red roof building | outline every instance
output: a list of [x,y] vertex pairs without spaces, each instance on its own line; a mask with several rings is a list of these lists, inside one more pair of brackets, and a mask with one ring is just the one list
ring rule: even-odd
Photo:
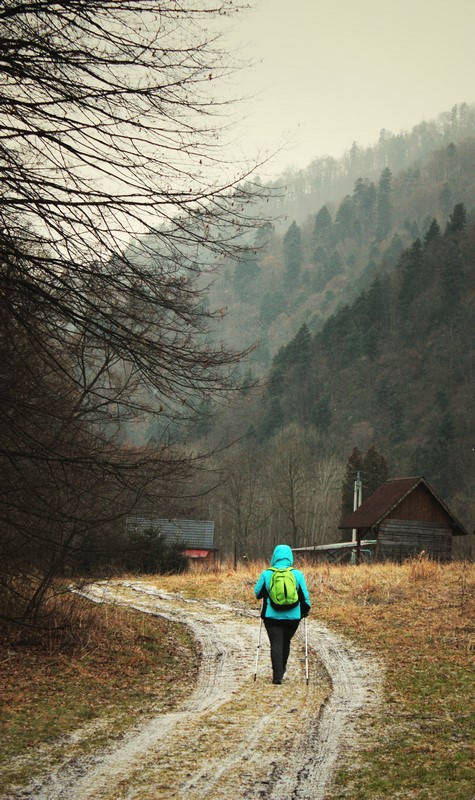
[[214,545],[214,521],[203,520],[170,519],[151,517],[131,516],[126,519],[126,528],[129,533],[142,530],[154,530],[158,534],[163,536],[168,542],[181,544],[183,555],[194,560],[205,560],[212,563],[217,555],[217,549]]

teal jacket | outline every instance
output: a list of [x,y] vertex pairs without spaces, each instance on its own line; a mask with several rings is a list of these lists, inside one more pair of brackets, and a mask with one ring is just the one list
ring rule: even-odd
[[[254,590],[257,599],[262,599],[263,601],[261,616],[266,619],[291,620],[298,620],[308,615],[310,608],[310,598],[303,573],[297,569],[292,570],[296,579],[300,602],[295,608],[284,610],[278,610],[274,609],[268,599],[270,581],[272,574],[271,569],[266,569],[261,574],[255,585]],[[294,561],[292,549],[287,545],[277,545],[273,553],[270,566],[280,568],[292,567]]]

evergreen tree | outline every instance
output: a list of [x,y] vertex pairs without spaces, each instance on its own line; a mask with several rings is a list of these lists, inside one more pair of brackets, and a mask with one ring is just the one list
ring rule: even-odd
[[324,205],[317,214],[315,218],[313,234],[314,235],[314,239],[318,239],[322,234],[327,234],[329,229],[332,224],[332,218],[327,206]]
[[440,408],[440,416],[438,417],[430,443],[427,449],[428,453],[427,463],[429,471],[430,478],[440,487],[444,486],[445,491],[451,492],[454,481],[452,465],[453,463],[453,447],[455,432],[455,426],[452,413],[447,402],[447,404],[444,408]]
[[442,318],[447,318],[454,317],[459,308],[463,294],[464,288],[464,278],[462,266],[462,256],[457,241],[454,241],[447,255],[444,267],[442,273],[442,289],[443,289],[441,306]]
[[332,218],[325,204],[316,215],[312,235],[312,261],[320,266],[320,273],[317,279],[316,291],[325,286],[325,265],[328,257],[327,248],[331,246],[332,232]]
[[273,436],[275,432],[283,426],[284,422],[284,416],[282,408],[281,401],[279,396],[267,396],[264,402],[264,412],[257,431],[257,441],[264,442]]
[[354,498],[355,480],[359,477],[362,482],[362,502],[377,490],[388,478],[388,466],[385,458],[373,447],[369,448],[364,456],[356,446],[352,452],[348,460],[346,467],[345,476],[342,488],[341,519],[342,519],[354,510]]
[[310,418],[310,422],[323,434],[327,433],[331,423],[332,417],[332,412],[328,398],[320,398],[314,405],[311,411]]
[[455,429],[453,416],[449,408],[442,413],[437,429],[435,447],[435,452],[437,456],[436,466],[442,476],[446,474],[449,461],[450,450],[454,437]]
[[362,474],[363,488],[363,500],[375,492],[388,478],[388,467],[387,462],[383,455],[379,453],[374,447],[370,447],[366,453],[363,462]]
[[281,396],[287,387],[289,379],[289,374],[297,368],[302,374],[308,369],[310,354],[311,335],[307,325],[303,324],[293,339],[285,347],[281,347],[273,360],[267,392],[266,396]]
[[467,215],[465,206],[463,202],[461,202],[455,205],[446,227],[445,234],[448,235],[454,234],[462,231],[465,229],[467,222]]
[[366,185],[364,180],[360,176],[355,182],[353,192],[353,197],[359,206],[362,206],[364,202],[366,193]]
[[253,297],[255,283],[259,276],[260,270],[257,260],[257,254],[252,251],[248,251],[237,263],[234,273],[234,278],[233,282],[236,293],[240,301],[247,302]]
[[175,574],[185,572],[189,565],[188,559],[183,554],[184,542],[170,542],[154,527],[129,534],[128,538],[123,542],[119,558],[123,563],[125,570],[146,574]]
[[455,157],[456,153],[456,148],[453,142],[451,142],[447,147],[446,152],[447,156],[449,159],[453,159]]
[[308,366],[310,349],[311,335],[308,326],[304,323],[295,336],[287,346],[280,351],[280,363],[285,365],[288,368],[297,365],[306,369]]
[[294,220],[283,237],[283,245],[284,261],[288,275],[292,279],[298,278],[303,259],[303,251],[301,230]]
[[423,285],[424,276],[423,273],[423,251],[422,244],[420,239],[416,239],[409,250],[405,251],[399,262],[399,268],[401,272],[401,282],[399,291],[398,302],[399,317],[401,322],[401,330],[406,334],[411,334],[415,320],[414,316],[411,312],[411,308],[419,293]]
[[362,353],[363,322],[353,311],[352,307],[345,305],[326,321],[319,336],[319,340],[332,368],[341,369],[348,367]]
[[355,183],[352,197],[354,206],[354,212],[357,216],[353,224],[353,235],[359,240],[365,238],[369,240],[370,236],[374,235],[374,225],[373,218],[377,200],[377,191],[373,182],[369,183],[360,177]]
[[383,241],[387,236],[390,230],[391,226],[392,209],[390,196],[392,191],[392,174],[390,169],[386,167],[381,174],[378,188],[377,201],[377,219],[376,234],[378,241]]
[[376,357],[379,351],[379,345],[387,324],[386,295],[388,288],[387,282],[384,282],[381,276],[377,275],[371,284],[369,289],[361,297],[361,302],[363,311],[362,340],[363,352],[372,359]]
[[431,242],[440,237],[441,231],[440,227],[435,218],[433,218],[424,236],[424,247],[427,248]]
[[453,451],[455,435],[455,423],[446,391],[439,391],[436,398],[436,403],[438,414],[427,439],[425,443],[414,449],[411,458],[411,466],[414,473],[420,475],[425,475],[439,487],[444,489],[444,493],[449,493],[454,489],[455,473],[453,466]]
[[337,210],[335,218],[335,226],[336,241],[343,241],[351,236],[353,232],[354,211],[351,197],[347,195],[340,204]]

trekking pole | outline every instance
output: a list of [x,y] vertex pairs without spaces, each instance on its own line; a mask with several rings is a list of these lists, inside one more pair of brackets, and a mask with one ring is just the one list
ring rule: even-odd
[[308,618],[304,617],[304,627],[305,649],[305,664],[306,682],[307,687],[309,683],[309,677],[308,654],[308,648],[307,625],[307,619]]
[[255,664],[254,681],[256,681],[257,677],[257,672],[259,653],[261,640],[262,622],[262,618],[261,616],[259,627],[258,640],[256,654]]

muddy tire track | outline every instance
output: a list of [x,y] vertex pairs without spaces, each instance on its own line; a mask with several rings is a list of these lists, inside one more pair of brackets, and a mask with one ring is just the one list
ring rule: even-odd
[[[258,612],[210,601],[200,602],[164,592],[138,580],[91,584],[82,593],[95,602],[117,603],[188,625],[201,646],[202,656],[197,685],[188,699],[171,713],[159,714],[137,725],[120,740],[95,755],[70,761],[7,800],[149,800],[240,798],[323,800],[328,795],[332,774],[341,753],[358,749],[358,725],[362,714],[376,706],[382,674],[375,660],[312,619],[308,624],[308,641],[311,657],[310,686],[305,685],[302,650],[294,639],[287,679],[281,687],[271,685],[268,651],[261,652],[257,682],[253,682]],[[275,727],[275,713],[280,715],[279,735],[268,735]]]

